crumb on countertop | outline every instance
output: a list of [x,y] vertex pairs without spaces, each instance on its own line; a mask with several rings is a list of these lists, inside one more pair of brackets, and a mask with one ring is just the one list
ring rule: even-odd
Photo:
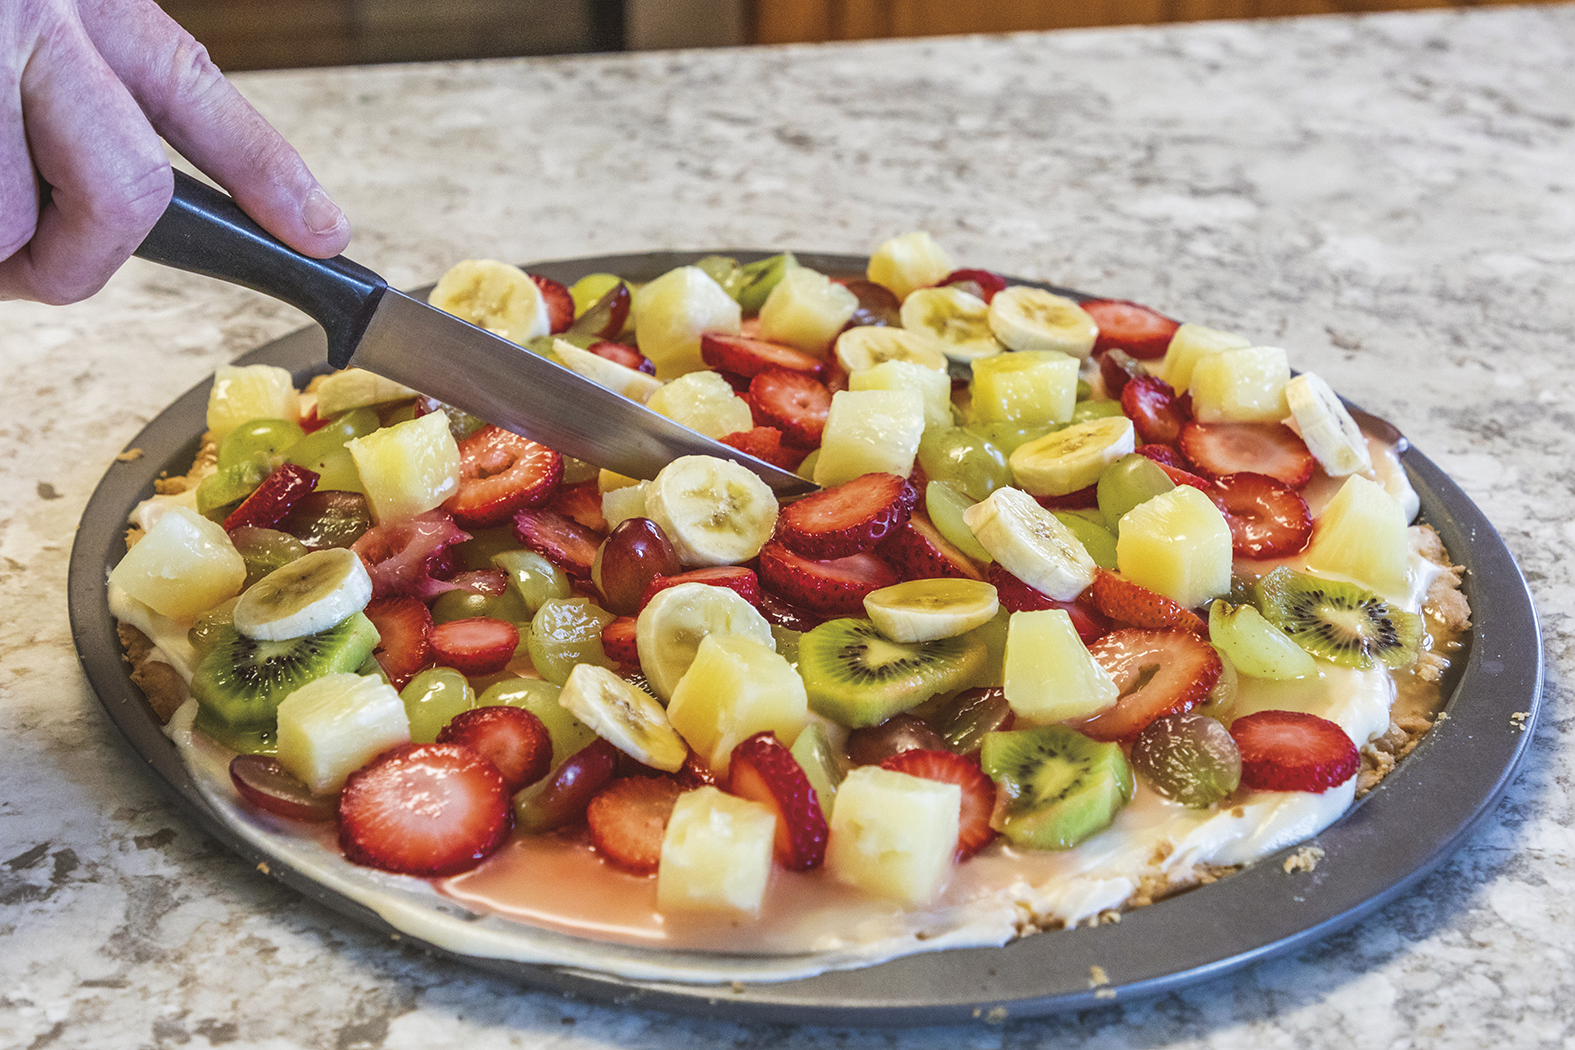
[[144,454],[143,450],[139,448],[129,448],[119,453],[115,458],[117,462],[132,462],[141,458]]
[[1090,987],[1096,987],[1109,984],[1109,978],[1105,970],[1100,965],[1091,965],[1089,983]]

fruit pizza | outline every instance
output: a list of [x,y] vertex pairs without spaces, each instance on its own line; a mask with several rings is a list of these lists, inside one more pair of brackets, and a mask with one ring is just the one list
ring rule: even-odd
[[816,273],[787,253],[747,264],[710,256],[639,285],[601,273],[566,286],[497,262],[462,262],[439,281],[431,302],[700,432],[816,482],[815,493],[783,503],[744,465],[684,456],[650,479],[620,477],[358,369],[316,378],[302,391],[281,368],[223,367],[215,377],[198,461],[136,509],[127,553],[109,577],[110,602],[142,686],[225,812],[276,839],[303,842],[373,898],[397,884],[519,926],[669,950],[820,957],[840,966],[1093,921],[1199,883],[1304,839],[1339,817],[1425,730],[1452,647],[1468,625],[1459,572],[1425,524],[1392,444],[1365,433],[1322,379],[1291,374],[1286,352],[1119,300],[1076,300],[956,264],[928,234],[906,234],[879,247],[862,276]]

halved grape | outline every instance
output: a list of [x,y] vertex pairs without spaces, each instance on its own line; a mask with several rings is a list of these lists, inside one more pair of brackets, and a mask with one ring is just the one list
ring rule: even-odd
[[292,562],[308,553],[307,546],[294,536],[280,530],[250,526],[241,526],[229,531],[230,539],[246,565],[247,573],[242,589],[250,586],[276,569]]
[[944,538],[970,557],[988,564],[993,559],[979,542],[964,520],[964,512],[976,502],[950,483],[939,481],[930,481],[926,488],[925,497],[925,509],[932,523]]
[[252,458],[257,453],[272,457],[292,447],[304,437],[304,431],[298,423],[289,420],[264,418],[248,421],[235,428],[220,443],[217,450],[217,465],[221,470]]
[[545,777],[520,791],[513,797],[513,808],[517,825],[527,833],[544,832],[582,820],[590,800],[617,772],[620,751],[600,737],[566,759]]
[[532,663],[543,678],[561,686],[576,664],[588,663],[614,670],[616,665],[606,656],[601,639],[603,628],[616,617],[586,599],[547,599],[537,611],[531,623],[528,646]]
[[1224,726],[1215,719],[1193,713],[1162,716],[1148,725],[1133,742],[1131,763],[1160,794],[1192,807],[1205,808],[1230,796],[1241,782],[1241,760],[1237,746]]
[[1119,533],[1118,524],[1121,517],[1139,505],[1156,496],[1176,488],[1175,484],[1159,465],[1146,457],[1134,453],[1120,458],[1102,471],[1096,487],[1099,509],[1112,531]]
[[675,575],[682,569],[671,541],[659,525],[647,518],[633,517],[619,522],[599,548],[591,572],[592,579],[606,600],[607,607],[619,615],[632,616],[639,614],[643,594],[656,576]]
[[898,714],[877,725],[854,729],[848,736],[844,749],[851,765],[878,765],[887,758],[907,750],[948,750],[945,740],[921,719],[911,714]]
[[349,547],[373,526],[366,497],[358,493],[342,491],[314,491],[301,498],[279,524],[279,528],[295,537],[311,550],[335,547]]
[[361,407],[339,416],[299,440],[285,451],[286,461],[321,473],[320,467],[323,460],[332,453],[343,448],[349,440],[366,435],[378,429],[380,422],[377,413],[369,407]]
[[980,436],[964,428],[939,426],[927,429],[919,443],[917,457],[930,480],[950,483],[974,501],[981,501],[997,489],[1010,483],[1011,475],[1006,456],[1000,450]]
[[450,667],[434,667],[414,676],[400,693],[410,724],[410,738],[412,743],[434,743],[443,728],[457,715],[476,706],[476,695],[464,674]]
[[934,705],[926,705],[922,714],[925,720],[945,741],[946,749],[963,756],[980,751],[985,733],[1010,730],[1015,718],[1001,687],[967,689]]
[[254,806],[283,817],[302,821],[321,822],[333,820],[336,814],[337,795],[314,795],[301,780],[288,771],[275,757],[255,754],[241,754],[233,758],[229,767],[231,781],[243,799]]

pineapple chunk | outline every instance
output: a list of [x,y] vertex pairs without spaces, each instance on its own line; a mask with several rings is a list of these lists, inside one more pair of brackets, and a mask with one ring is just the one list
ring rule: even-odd
[[316,388],[318,416],[324,419],[335,417],[357,408],[399,401],[417,397],[418,391],[372,372],[358,368],[349,368],[327,376]]
[[857,309],[858,299],[853,292],[816,271],[801,266],[788,271],[771,291],[759,313],[760,338],[794,347],[817,356],[826,357],[832,344]]
[[1199,360],[1193,371],[1189,388],[1195,418],[1202,423],[1231,422],[1272,422],[1282,420],[1291,414],[1285,391],[1290,375],[1287,352],[1278,347],[1249,347],[1222,351]]
[[936,285],[957,268],[954,260],[927,232],[917,231],[888,240],[871,255],[867,268],[868,279],[889,289],[901,300],[916,289]]
[[278,707],[278,761],[318,795],[338,791],[350,774],[387,749],[410,741],[410,729],[406,708],[397,690],[379,677],[344,673],[321,676],[291,693]]
[[949,879],[957,846],[961,803],[961,787],[871,766],[861,766],[850,771],[838,788],[836,804],[830,822],[824,866],[840,881],[908,905],[923,905],[935,897]]
[[973,361],[971,391],[974,416],[982,423],[1013,423],[1024,426],[1069,422],[1076,403],[1078,359],[1057,351],[1024,351],[983,358]]
[[170,506],[110,572],[109,582],[160,614],[188,625],[196,616],[239,594],[246,577],[246,564],[221,526],[185,506]]
[[1188,322],[1181,325],[1173,335],[1164,358],[1159,363],[1158,375],[1179,393],[1188,390],[1195,366],[1203,358],[1230,349],[1251,346],[1250,340],[1238,335]]
[[1171,598],[1189,609],[1229,592],[1233,552],[1230,530],[1219,508],[1200,491],[1187,485],[1152,497],[1123,516],[1118,523],[1117,564],[1119,572],[1133,582]]
[[814,483],[827,487],[838,485],[867,473],[884,472],[906,477],[911,471],[925,422],[923,399],[915,390],[837,391],[833,396],[822,436],[822,444],[814,470]]
[[922,400],[926,428],[953,425],[950,374],[909,361],[893,359],[885,361],[873,367],[853,372],[849,377],[849,389],[853,391],[874,390],[912,390],[918,393]]
[[777,816],[763,804],[727,794],[709,785],[681,794],[675,802],[663,839],[657,876],[657,903],[660,910],[731,910],[758,914],[770,879]]
[[635,484],[604,491],[602,495],[602,512],[609,530],[628,518],[645,516],[645,496],[649,481],[640,481]]
[[707,370],[688,373],[661,386],[645,401],[648,408],[708,437],[719,439],[728,435],[751,429],[754,421],[748,403],[736,394],[732,386],[717,372]]
[[706,368],[700,352],[701,335],[706,332],[738,334],[741,321],[740,307],[715,280],[697,267],[685,266],[668,272],[642,288],[635,298],[636,337],[641,350],[655,365],[657,378],[664,381]]
[[1116,704],[1121,692],[1112,678],[1093,658],[1073,627],[1069,614],[1062,608],[1011,613],[1005,650],[1004,693],[1015,715],[1036,725],[1091,718]]
[[240,424],[255,419],[281,419],[296,421],[300,416],[299,398],[290,372],[283,368],[266,365],[233,366],[225,365],[217,369],[210,393],[205,423],[213,441],[219,442]]
[[668,719],[682,737],[716,774],[726,776],[734,746],[758,732],[770,730],[782,741],[793,741],[808,723],[807,693],[802,677],[785,658],[766,645],[741,636],[708,634],[700,641],[693,661],[674,687],[667,711]]
[[347,446],[356,466],[374,519],[380,523],[411,517],[436,508],[458,489],[460,454],[444,413],[434,412],[348,441]]
[[1403,606],[1409,593],[1409,543],[1404,509],[1383,487],[1361,475],[1351,474],[1315,521],[1313,533],[1303,558],[1309,571],[1345,577]]

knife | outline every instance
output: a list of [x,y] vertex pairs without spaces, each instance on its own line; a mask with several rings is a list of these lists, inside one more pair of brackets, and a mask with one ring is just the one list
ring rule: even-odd
[[566,454],[631,477],[649,479],[672,460],[684,455],[708,455],[739,463],[758,475],[781,497],[814,491],[814,483],[689,429],[520,346],[389,287],[381,276],[341,255],[324,261],[301,255],[264,231],[227,196],[177,169],[172,202],[134,254],[149,261],[216,278],[259,291],[299,308],[320,324],[327,335],[328,361],[336,368],[359,367],[381,375]]

